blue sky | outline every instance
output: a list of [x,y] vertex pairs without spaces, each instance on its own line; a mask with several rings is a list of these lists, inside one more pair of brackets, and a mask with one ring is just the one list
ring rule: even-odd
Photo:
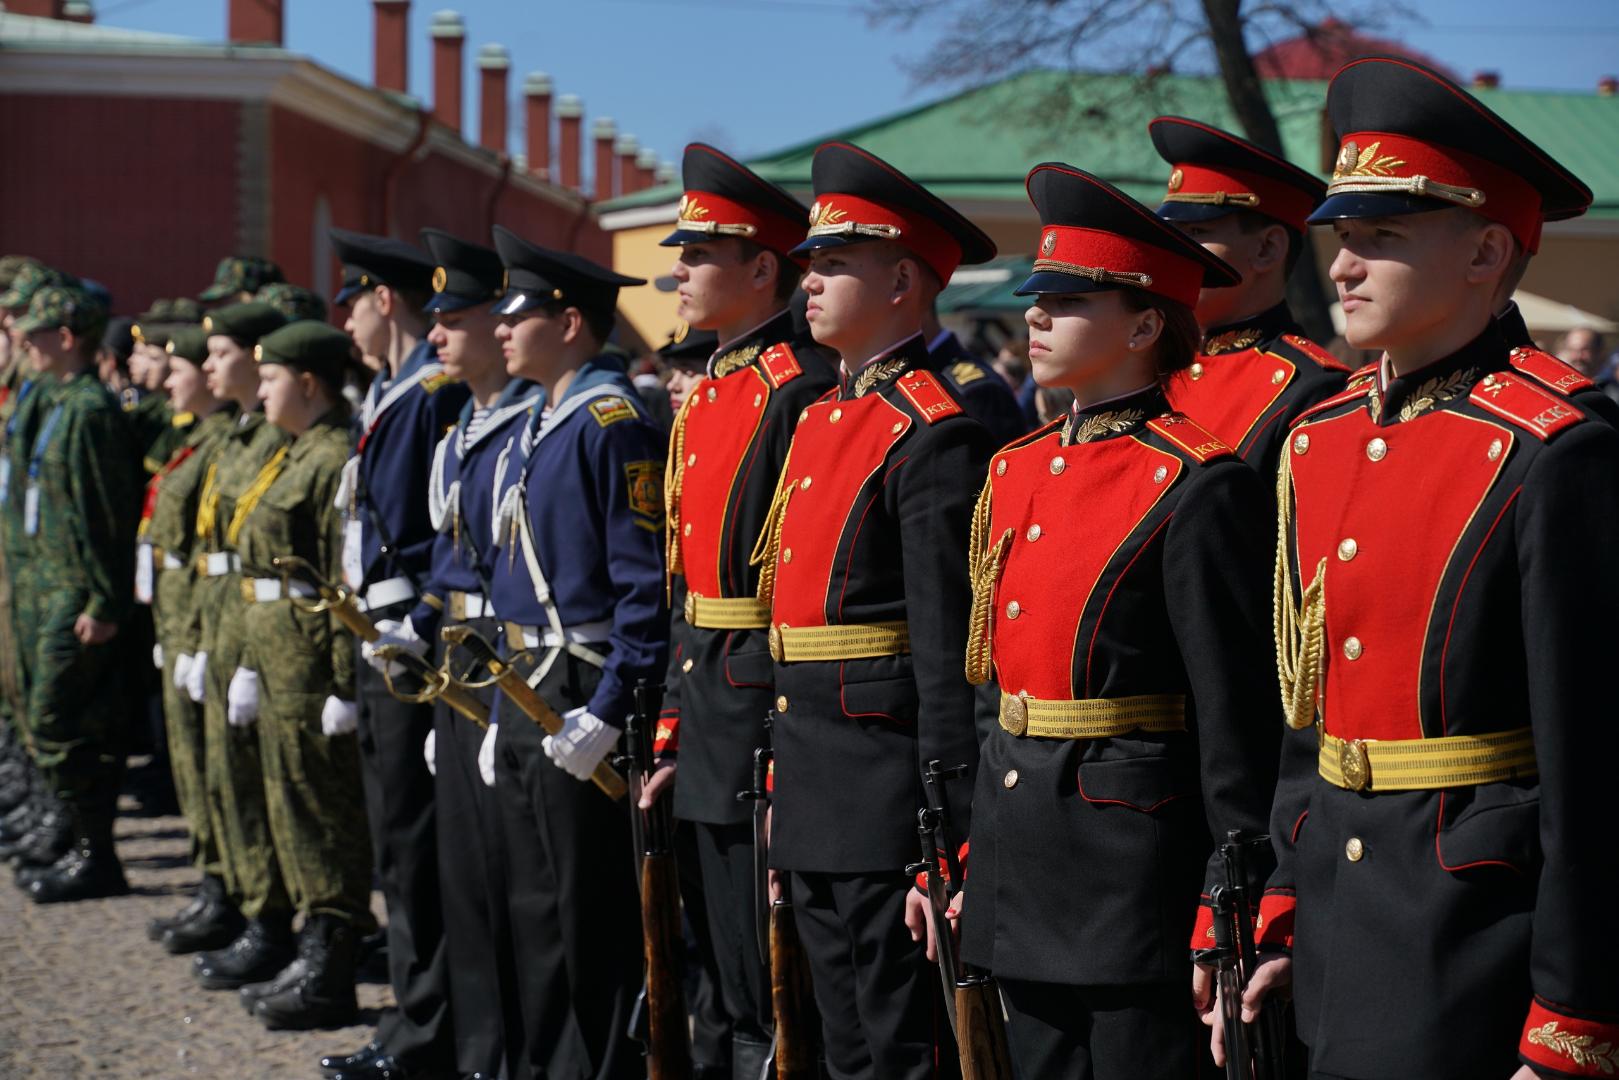
[[[761,153],[942,96],[950,86],[917,85],[908,66],[925,57],[933,39],[930,29],[872,28],[860,0],[415,0],[411,9],[410,90],[427,102],[431,95],[428,25],[442,7],[461,11],[467,23],[466,131],[476,134],[477,98],[473,60],[480,45],[499,42],[511,51],[513,98],[528,71],[545,71],[554,77],[557,93],[576,93],[584,102],[587,122],[604,115],[672,161],[693,138],[714,142],[742,156]],[[1603,75],[1619,74],[1619,3],[1614,0],[1539,0],[1529,7],[1516,0],[1421,0],[1421,22],[1388,21],[1375,32],[1407,42],[1466,76],[1494,69],[1510,87],[1591,90]],[[287,45],[363,82],[373,76],[370,0],[286,0]],[[226,0],[96,0],[101,23],[216,40],[224,37]],[[514,133],[522,111],[512,109]]]

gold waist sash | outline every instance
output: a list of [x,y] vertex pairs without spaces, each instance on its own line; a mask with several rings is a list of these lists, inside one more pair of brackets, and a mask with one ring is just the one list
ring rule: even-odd
[[779,662],[847,660],[906,654],[910,651],[908,625],[902,621],[871,624],[848,624],[812,627],[771,626],[769,634],[771,656]]
[[1168,732],[1185,730],[1185,698],[1177,694],[1149,695],[1077,700],[1037,699],[1023,694],[1013,695],[1002,691],[1000,706],[1000,725],[1013,736],[1072,740],[1114,737],[1135,731]]
[[700,628],[732,630],[747,629],[764,629],[770,625],[770,608],[753,597],[730,598],[704,597],[688,592],[684,605],[684,618],[689,625]]
[[1352,791],[1410,791],[1474,785],[1538,776],[1531,730],[1526,727],[1479,736],[1460,736],[1403,740],[1345,740],[1320,730],[1318,770],[1322,778],[1333,785]]

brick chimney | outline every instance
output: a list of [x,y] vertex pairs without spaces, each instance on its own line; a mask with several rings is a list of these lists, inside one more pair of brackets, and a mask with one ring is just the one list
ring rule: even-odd
[[434,119],[459,133],[462,125],[462,77],[465,25],[461,15],[454,11],[444,10],[434,15],[430,30],[433,41],[433,113]]
[[599,201],[612,198],[616,191],[616,176],[614,148],[617,124],[609,117],[600,117],[593,122],[592,133],[594,147],[593,197]]
[[480,49],[477,60],[480,77],[480,146],[499,153],[507,152],[509,55],[505,47],[497,44],[487,44]]
[[1610,97],[1614,96],[1619,93],[1619,77],[1611,76],[1605,76],[1598,81],[1597,92],[1599,96]]
[[578,192],[582,187],[582,166],[583,160],[582,127],[583,105],[577,96],[569,94],[558,98],[555,108],[559,129],[558,164],[560,186]]
[[680,173],[675,163],[665,162],[658,165],[655,176],[656,182],[660,184],[668,184],[677,182],[680,178]]
[[82,24],[93,24],[95,20],[95,13],[93,5],[89,0],[67,0],[62,5],[62,11],[61,18],[66,21]]
[[620,194],[630,194],[640,189],[634,163],[639,150],[639,142],[636,136],[626,133],[615,139],[614,150],[617,161],[618,188]]
[[1472,89],[1497,89],[1500,85],[1500,73],[1495,71],[1484,70],[1475,73],[1472,82]]
[[399,93],[407,93],[408,79],[408,21],[410,0],[373,0],[374,24],[374,83],[378,88]]
[[64,18],[64,0],[10,0],[5,5],[5,11],[10,14],[57,19]]
[[524,79],[523,92],[526,104],[525,133],[527,170],[533,175],[543,180],[550,180],[551,116],[552,79],[544,73],[532,72]]
[[643,190],[655,185],[659,159],[656,150],[648,147],[641,149],[637,155],[635,165],[635,171],[637,179],[637,190]]
[[228,29],[227,36],[230,43],[240,45],[282,45],[284,40],[283,0],[230,0],[228,11]]

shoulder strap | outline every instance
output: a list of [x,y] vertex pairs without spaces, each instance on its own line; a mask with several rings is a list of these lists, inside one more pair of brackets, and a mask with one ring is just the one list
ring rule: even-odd
[[1469,396],[1470,401],[1491,414],[1511,422],[1545,442],[1587,418],[1582,411],[1559,396],[1517,374],[1495,373],[1487,376],[1475,385]]
[[1234,456],[1234,451],[1217,437],[1180,413],[1167,413],[1161,416],[1148,420],[1145,426],[1180,449],[1197,462],[1204,463],[1221,457]]
[[964,414],[964,409],[933,373],[925,370],[913,370],[900,376],[895,382],[899,390],[927,423],[931,425],[949,417]]

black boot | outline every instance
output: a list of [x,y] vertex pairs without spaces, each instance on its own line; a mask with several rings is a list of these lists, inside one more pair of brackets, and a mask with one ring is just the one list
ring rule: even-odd
[[356,944],[353,927],[344,920],[328,915],[313,915],[307,919],[300,938],[299,954],[307,969],[303,976],[286,989],[260,999],[255,1006],[255,1015],[271,1030],[346,1026],[355,1022],[358,1013],[354,987],[354,964]]
[[111,818],[82,820],[82,824],[76,831],[78,835],[68,851],[48,870],[27,886],[30,899],[42,904],[74,901],[124,895],[130,891],[113,843]]
[[222,899],[224,894],[223,883],[218,877],[206,874],[187,905],[174,915],[155,918],[147,923],[147,938],[155,942],[160,941],[166,932],[198,917],[211,900]]
[[159,940],[163,947],[170,954],[181,955],[225,948],[245,930],[246,922],[230,898],[222,893],[212,898],[193,919],[165,931]]
[[383,1047],[374,1039],[359,1050],[351,1054],[322,1056],[317,1065],[328,1074],[342,1072],[348,1070],[358,1070],[368,1066],[383,1054]]
[[307,966],[302,958],[295,958],[271,979],[267,981],[248,983],[238,989],[239,1000],[247,1012],[252,1015],[257,1002],[264,997],[280,993],[302,978],[307,971]]
[[46,796],[41,804],[41,809],[32,828],[20,841],[14,853],[14,858],[19,868],[50,866],[65,854],[76,839],[73,812],[53,796]]
[[195,958],[194,976],[205,989],[236,989],[248,984],[271,980],[293,960],[295,953],[292,934],[290,912],[251,920],[239,936],[223,949],[204,953]]
[[27,760],[15,757],[0,758],[0,813],[7,813],[29,798],[31,794],[31,771]]
[[23,841],[32,830],[38,819],[40,808],[36,799],[31,796],[17,807],[0,819],[0,860],[9,861],[15,857]]

